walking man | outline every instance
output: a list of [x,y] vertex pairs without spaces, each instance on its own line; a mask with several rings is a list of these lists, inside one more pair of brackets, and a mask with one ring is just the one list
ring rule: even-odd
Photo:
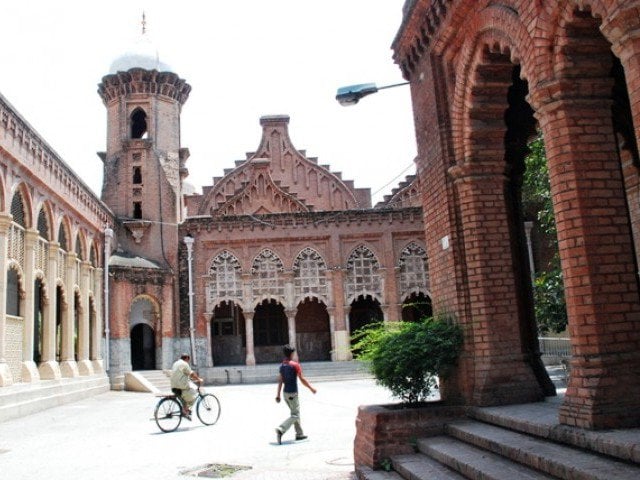
[[303,440],[307,438],[303,431],[300,421],[300,411],[297,380],[300,379],[300,382],[315,394],[316,390],[303,375],[301,367],[299,363],[291,359],[295,350],[292,346],[287,345],[283,347],[283,352],[285,357],[279,369],[279,376],[277,390],[276,402],[280,403],[281,397],[281,392],[284,384],[284,398],[290,410],[290,416],[276,429],[277,441],[280,445],[282,436],[293,424],[296,434],[295,440]]

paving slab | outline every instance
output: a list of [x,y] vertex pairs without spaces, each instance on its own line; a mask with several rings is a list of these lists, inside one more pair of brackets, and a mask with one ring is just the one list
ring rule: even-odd
[[207,388],[220,399],[222,411],[219,423],[209,427],[202,425],[195,417],[191,422],[184,420],[177,432],[161,433],[152,418],[157,398],[149,393],[109,392],[24,417],[0,423],[0,476],[4,479],[16,480],[42,478],[49,480],[89,479],[96,480],[132,479],[175,480],[192,478],[209,465],[225,464],[251,468],[238,471],[228,478],[233,480],[256,479],[346,480],[352,478],[355,421],[358,405],[393,402],[389,393],[370,379],[317,383],[318,394],[313,395],[306,389],[301,389],[301,419],[308,440],[296,443],[293,430],[285,434],[282,445],[277,445],[274,429],[288,414],[287,406],[275,402],[276,384],[219,386]]

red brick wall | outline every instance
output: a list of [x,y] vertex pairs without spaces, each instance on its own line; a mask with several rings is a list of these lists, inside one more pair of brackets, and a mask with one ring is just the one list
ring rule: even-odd
[[[640,43],[636,39],[640,33],[640,1],[533,2],[522,0],[499,4],[485,0],[450,3],[437,0],[417,0],[409,11],[393,44],[396,62],[411,82],[418,144],[418,161],[435,310],[452,312],[465,329],[465,352],[454,380],[445,386],[445,398],[461,397],[475,404],[518,402],[536,389],[528,366],[534,359],[530,358],[516,325],[523,324],[523,312],[514,307],[517,270],[512,263],[516,258],[506,234],[502,174],[509,175],[504,156],[506,102],[511,82],[505,74],[518,64],[530,90],[527,98],[544,133],[566,290],[571,339],[574,352],[572,376],[560,418],[563,423],[594,428],[640,424],[640,377],[632,372],[640,371],[640,304],[632,230],[637,224],[637,172],[619,157],[612,123],[613,87],[611,52],[618,56],[623,67],[637,138],[640,133]],[[451,250],[442,250],[443,237],[449,237]],[[621,173],[624,166],[626,187]]]

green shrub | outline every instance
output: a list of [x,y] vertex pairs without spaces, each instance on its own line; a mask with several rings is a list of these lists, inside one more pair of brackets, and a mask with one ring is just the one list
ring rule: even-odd
[[364,327],[353,336],[353,350],[358,360],[366,361],[378,384],[388,388],[394,396],[404,402],[412,404],[425,400],[437,387],[437,377],[445,377],[455,363],[461,350],[463,337],[461,328],[447,319],[426,318],[418,322],[390,322],[385,324],[379,323]]

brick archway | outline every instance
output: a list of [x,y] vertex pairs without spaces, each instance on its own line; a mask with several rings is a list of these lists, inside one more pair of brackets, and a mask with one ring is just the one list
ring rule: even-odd
[[527,345],[526,298],[512,293],[525,290],[520,282],[518,232],[514,230],[514,192],[517,188],[518,152],[533,117],[516,129],[509,128],[520,118],[509,118],[509,88],[518,84],[514,69],[519,64],[530,93],[523,95],[533,109],[544,136],[566,293],[573,352],[572,377],[560,415],[560,422],[592,429],[640,425],[640,302],[637,253],[639,208],[628,208],[638,202],[630,193],[639,186],[637,145],[640,134],[640,37],[639,0],[569,0],[562,2],[490,1],[448,3],[438,10],[432,0],[418,0],[408,9],[393,46],[395,59],[411,83],[418,145],[418,166],[425,219],[426,244],[435,310],[453,312],[465,327],[466,350],[453,382],[461,391],[444,391],[445,398],[477,404],[525,402],[535,383],[527,371]]

